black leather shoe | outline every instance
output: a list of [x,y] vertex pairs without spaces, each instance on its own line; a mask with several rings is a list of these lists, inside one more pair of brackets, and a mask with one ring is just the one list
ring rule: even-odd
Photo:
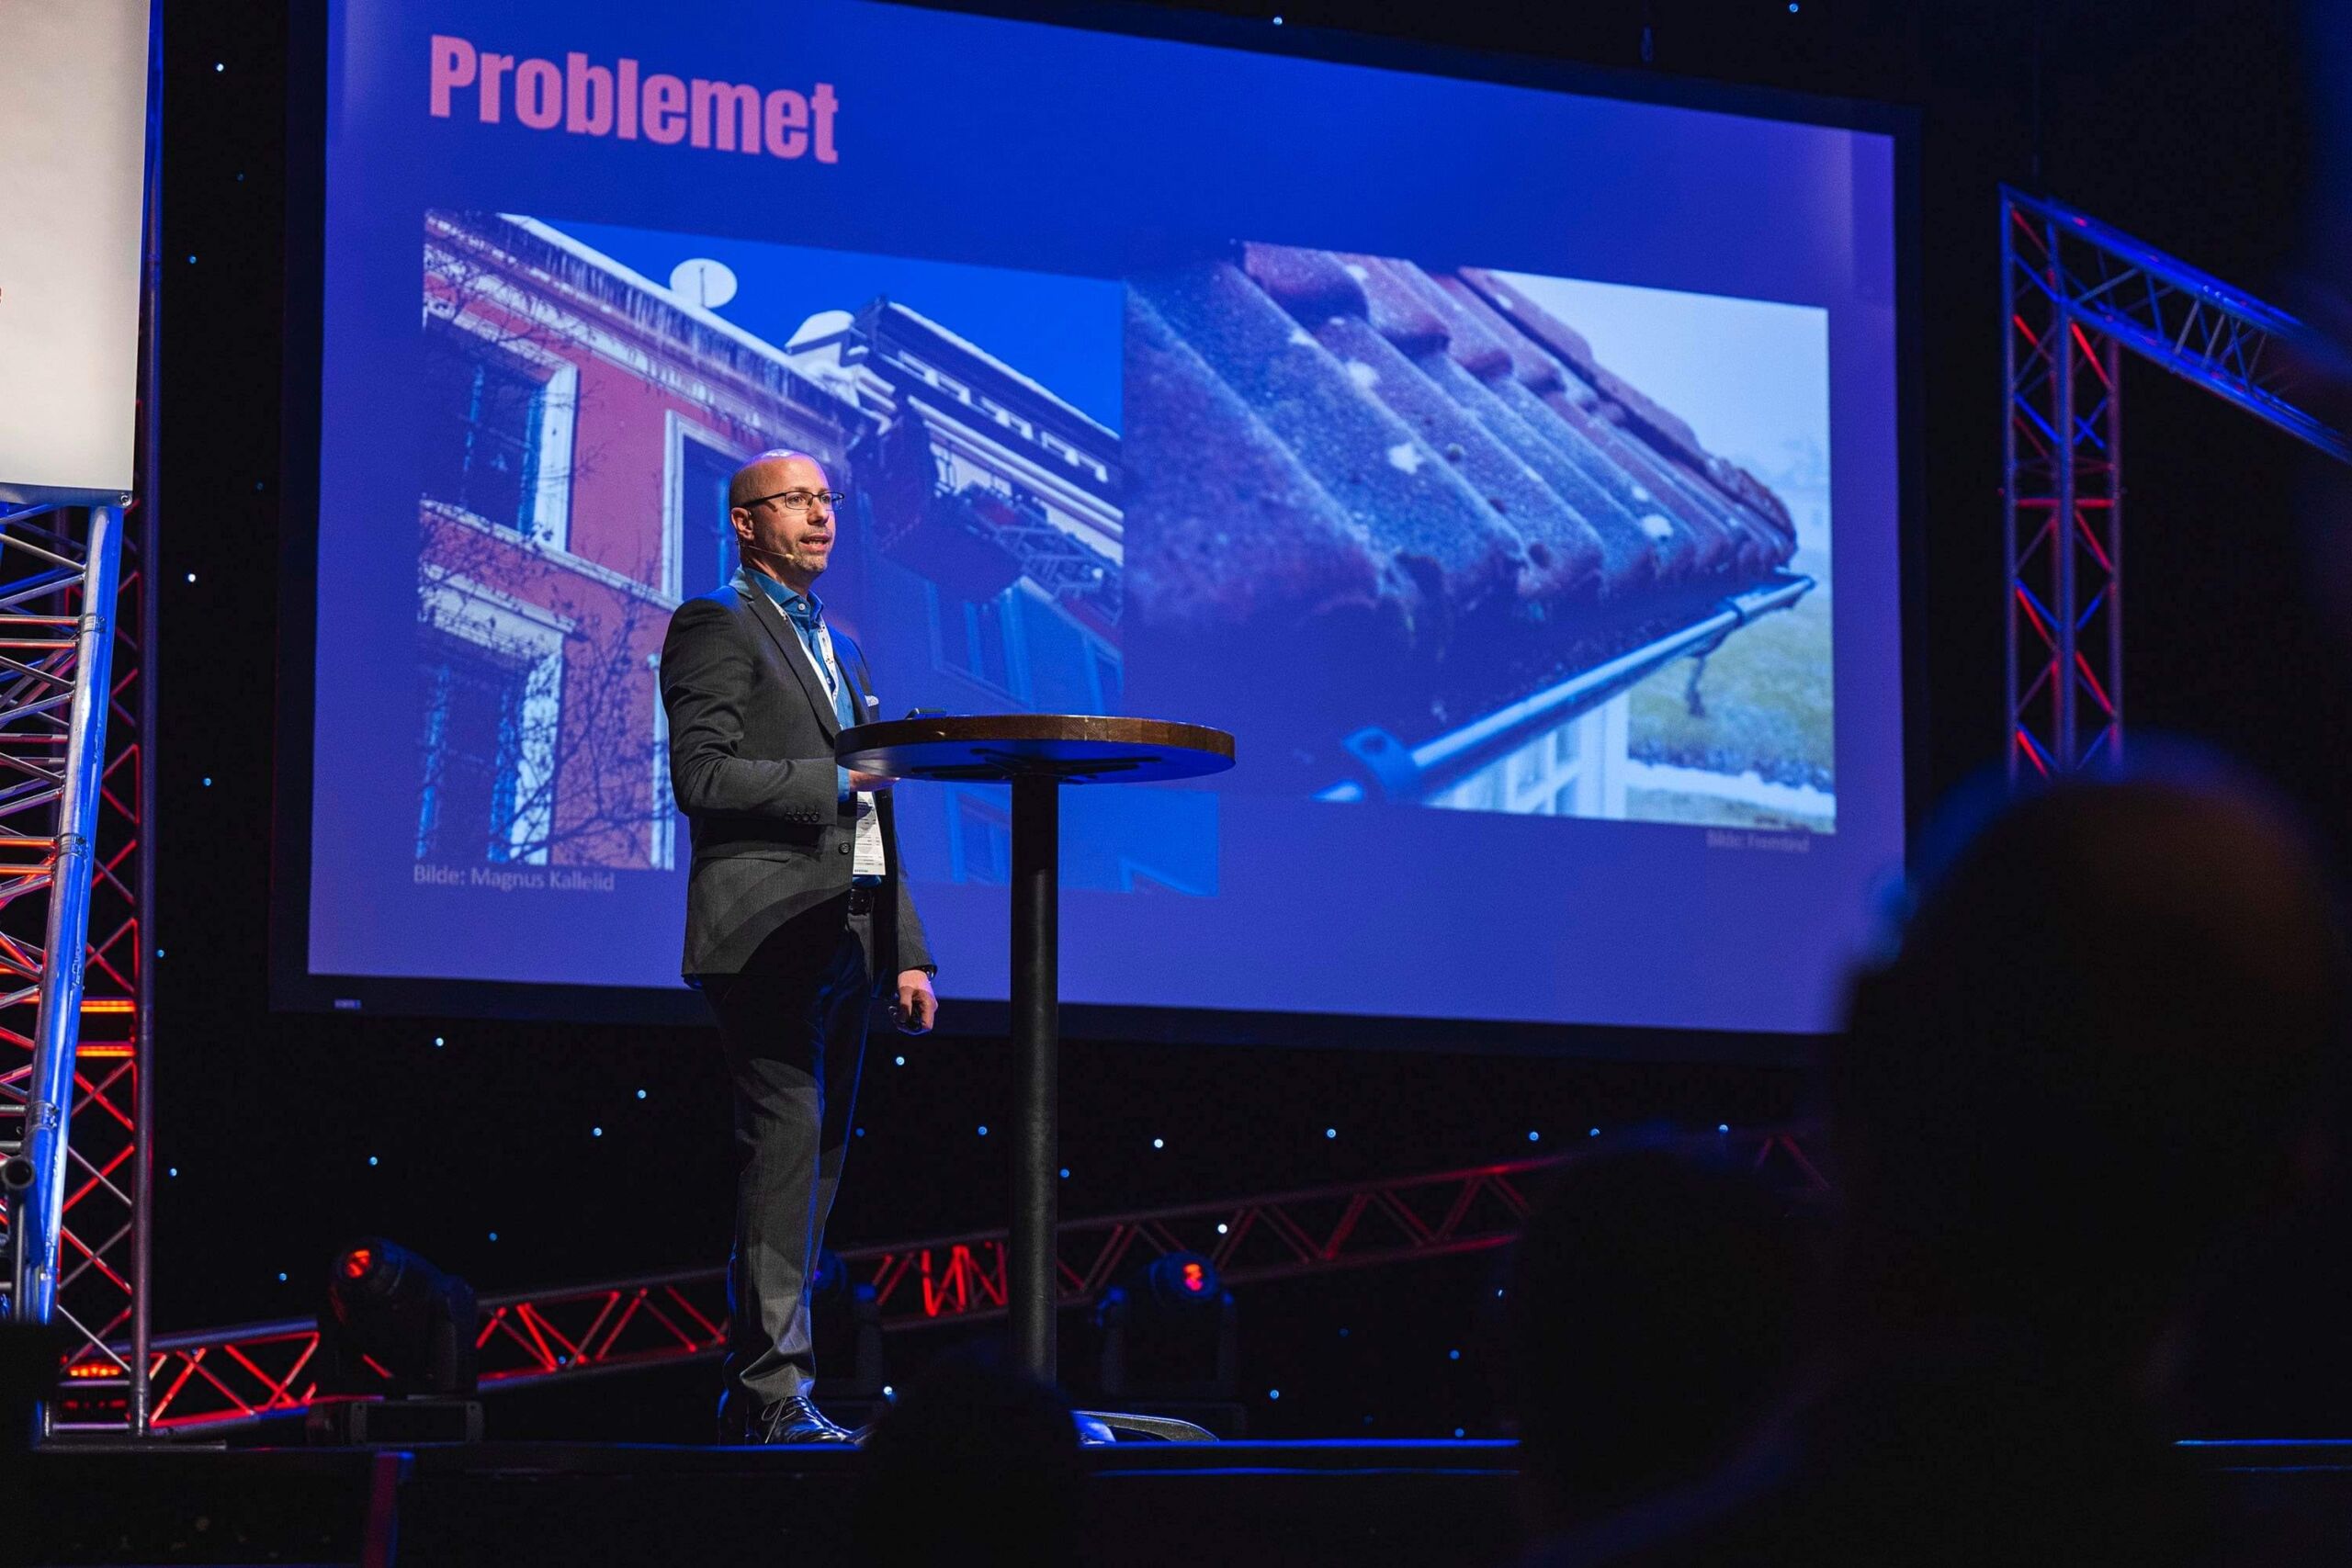
[[795,1395],[777,1403],[763,1411],[758,1440],[764,1444],[815,1444],[854,1445],[855,1438],[827,1419],[806,1396]]

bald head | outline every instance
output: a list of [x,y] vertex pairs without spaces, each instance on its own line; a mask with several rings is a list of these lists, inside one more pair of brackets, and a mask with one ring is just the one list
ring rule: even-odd
[[815,457],[793,449],[763,452],[735,472],[729,484],[729,516],[744,566],[805,593],[828,566],[839,523],[831,500],[831,481]]
[[825,472],[813,456],[797,449],[775,449],[757,454],[735,471],[730,481],[729,499],[730,508],[744,507],[760,497],[793,488],[826,489]]

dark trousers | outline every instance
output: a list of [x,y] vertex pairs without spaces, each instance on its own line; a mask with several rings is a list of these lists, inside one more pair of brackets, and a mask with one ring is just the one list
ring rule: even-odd
[[848,913],[846,894],[795,918],[762,944],[741,974],[702,976],[700,987],[717,1017],[733,1084],[737,1211],[729,1280],[730,1322],[719,1413],[721,1437],[738,1438],[775,1402],[808,1392],[815,1377],[808,1294],[843,1165],[874,987],[870,915]]

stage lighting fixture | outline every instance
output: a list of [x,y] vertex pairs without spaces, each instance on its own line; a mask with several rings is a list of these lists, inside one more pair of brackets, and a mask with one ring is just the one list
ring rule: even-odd
[[327,1393],[448,1396],[474,1393],[477,1383],[475,1294],[468,1281],[440,1270],[416,1254],[381,1238],[369,1236],[338,1251],[331,1269],[324,1307],[320,1314],[320,1391]]
[[475,1440],[482,1435],[481,1404],[469,1397],[477,1389],[477,1304],[471,1285],[387,1239],[367,1236],[338,1251],[330,1267],[324,1303],[318,1317],[317,1383],[307,1425],[313,1441],[342,1444]]
[[1101,1390],[1106,1398],[1165,1401],[1230,1401],[1238,1384],[1238,1312],[1212,1260],[1198,1253],[1176,1252],[1155,1258],[1104,1293],[1094,1314],[1101,1336]]

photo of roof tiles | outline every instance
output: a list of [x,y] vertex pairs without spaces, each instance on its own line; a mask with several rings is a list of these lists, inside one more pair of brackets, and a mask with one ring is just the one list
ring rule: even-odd
[[1729,596],[1785,577],[1797,544],[1789,507],[1749,472],[1702,447],[1689,423],[1598,362],[1585,338],[1499,274],[1476,267],[1436,272],[1405,260],[1250,243],[1178,269],[1129,278],[1125,380],[1129,617],[1161,669],[1187,669],[1180,652],[1248,649],[1252,671],[1273,671],[1248,702],[1254,717],[1297,736],[1302,766],[1318,767],[1339,732],[1378,724],[1411,743],[1713,615]]

